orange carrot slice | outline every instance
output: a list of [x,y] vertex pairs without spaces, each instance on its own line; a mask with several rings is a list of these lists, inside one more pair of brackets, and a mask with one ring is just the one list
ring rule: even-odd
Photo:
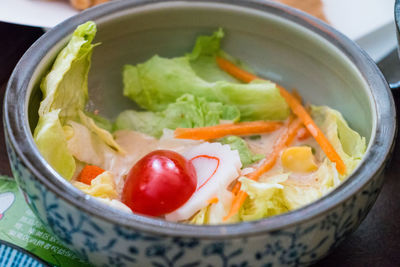
[[191,159],[190,158],[190,162],[192,162],[197,159],[200,158],[204,158],[214,160],[217,162],[216,166],[214,170],[210,176],[195,190],[198,191],[204,186],[204,185],[208,183],[213,176],[214,176],[218,169],[220,164],[220,159],[217,157],[206,155],[198,155]]
[[298,136],[297,134],[297,139],[301,141],[306,139],[310,137],[311,135],[307,129],[303,127],[304,128],[299,129]]
[[[289,126],[286,126],[285,132],[281,136],[274,145],[272,152],[268,154],[264,162],[260,167],[250,174],[247,178],[257,181],[261,175],[266,172],[270,170],[275,164],[281,152],[286,146],[290,145],[296,136],[298,131],[302,126],[301,120],[297,118],[295,119],[290,118]],[[232,192],[238,191],[233,200],[229,213],[225,216],[223,220],[226,221],[238,212],[243,204],[248,194],[240,189],[240,182],[238,182],[233,189]]]
[[182,139],[203,140],[207,140],[219,138],[229,135],[249,135],[270,132],[274,131],[281,127],[283,123],[271,121],[254,121],[252,122],[245,122],[230,124],[222,124],[214,126],[193,128],[177,128],[174,132],[175,137]]
[[231,192],[235,195],[240,191],[241,183],[238,181],[237,181]]
[[216,57],[216,59],[217,63],[220,68],[236,78],[242,81],[247,83],[259,78],[257,76],[250,73],[237,67],[237,66],[228,60],[225,59],[221,57]]
[[299,102],[302,102],[302,98],[297,89],[293,89],[292,91],[292,95],[297,99],[298,99]]
[[92,180],[105,171],[101,168],[97,166],[93,165],[86,165],[79,174],[77,179],[81,182],[86,184],[90,185]]
[[208,204],[215,204],[219,202],[219,201],[218,197],[214,197],[208,200]]

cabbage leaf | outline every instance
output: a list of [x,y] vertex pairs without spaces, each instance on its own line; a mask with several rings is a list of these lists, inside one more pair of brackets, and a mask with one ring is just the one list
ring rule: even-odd
[[69,151],[67,147],[67,143],[63,128],[60,122],[59,118],[59,114],[60,110],[55,110],[45,113],[44,115],[39,117],[39,120],[34,132],[34,139],[37,146],[42,155],[59,174],[65,178],[68,179],[72,178],[75,170],[75,161],[72,155]]
[[117,152],[109,146],[96,134],[83,124],[73,121],[68,121],[64,128],[68,128],[68,132],[72,133],[68,135],[67,142],[67,146],[68,150],[75,158],[81,162],[98,166],[104,169],[108,169],[105,168],[107,160],[113,156],[117,155]]
[[125,152],[115,140],[111,133],[104,129],[98,126],[92,118],[86,115],[85,116],[85,112],[79,111],[79,115],[81,123],[84,125],[93,133],[97,135],[103,142],[115,150],[123,154],[125,154]]
[[84,111],[84,114],[88,117],[89,117],[94,121],[97,126],[109,132],[113,132],[113,124],[111,121],[104,117],[100,115],[92,113],[93,112]]
[[209,212],[211,204],[209,204],[198,211],[192,218],[187,221],[187,223],[192,224],[202,225],[210,223],[209,222]]
[[91,57],[94,45],[91,43],[96,33],[96,24],[90,21],[77,27],[67,45],[58,55],[50,71],[42,81],[40,86],[43,94],[43,100],[40,105],[39,112],[40,116],[55,109],[61,109],[59,116],[63,124],[67,119],[73,119],[78,117],[78,111],[83,110],[88,99],[88,75],[91,63]]
[[346,177],[354,170],[361,160],[366,150],[366,142],[365,138],[360,136],[356,131],[352,130],[344,119],[341,113],[326,106],[311,106],[311,114],[316,123],[321,129],[344,162],[346,166],[346,174],[340,175],[341,181]]
[[267,182],[260,182],[254,181],[245,177],[238,178],[241,183],[241,190],[247,193],[248,197],[239,211],[240,220],[245,221],[257,220],[259,219],[276,215],[286,212],[288,209],[285,204],[285,200],[282,193],[284,186],[279,183],[287,179],[288,175],[280,175],[281,181]]
[[191,53],[189,53],[185,56],[189,59],[190,65],[196,74],[202,79],[209,82],[226,81],[236,83],[240,83],[237,79],[220,69],[216,62],[215,56],[218,55],[229,59],[242,67],[242,64],[238,60],[234,59],[227,54],[220,50],[220,44],[221,40],[224,36],[224,33],[222,29],[220,29],[209,36],[199,36],[196,41],[195,45]]
[[244,141],[241,137],[235,136],[228,136],[218,140],[223,144],[228,144],[231,148],[232,150],[236,150],[240,153],[239,154],[242,164],[242,168],[246,167],[254,163],[259,161],[266,157],[262,154],[253,154],[253,153],[249,148],[245,140]]
[[88,98],[87,81],[91,60],[91,56],[94,45],[91,43],[96,33],[96,26],[93,22],[89,21],[77,27],[68,43],[57,56],[53,65],[50,71],[42,81],[40,85],[43,95],[43,99],[39,108],[39,121],[34,131],[34,139],[40,152],[56,171],[60,173],[66,179],[71,179],[74,173],[76,166],[74,158],[67,148],[67,141],[62,127],[67,120],[78,118],[78,111],[83,110]]
[[185,94],[179,98],[173,103],[169,104],[166,109],[160,112],[143,111],[127,110],[121,113],[117,118],[115,124],[115,130],[129,129],[137,131],[159,138],[162,134],[164,129],[175,129],[179,127],[184,128],[188,128],[209,126],[219,124],[221,120],[225,120],[238,121],[240,116],[239,110],[236,107],[222,104],[217,102],[208,102],[202,97],[196,97],[189,94]]
[[220,41],[224,33],[220,30],[210,36],[199,36],[192,52],[185,56],[168,59],[155,55],[146,62],[135,65],[125,65],[123,72],[124,94],[143,108],[152,111],[162,111],[167,108],[168,104],[175,102],[182,95],[188,93],[198,97],[204,97],[207,101],[218,102],[235,106],[240,110],[241,120],[252,120],[271,119],[278,120],[285,119],[289,114],[289,109],[274,83],[264,80],[257,80],[248,84],[239,83],[224,73],[216,66],[215,59],[216,55],[227,55],[220,48]]

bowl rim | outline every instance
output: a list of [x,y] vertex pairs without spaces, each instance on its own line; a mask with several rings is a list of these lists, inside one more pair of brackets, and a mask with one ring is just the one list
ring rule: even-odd
[[396,26],[397,32],[399,32],[400,26],[400,0],[396,0],[395,2],[394,11],[394,15]]
[[[351,40],[325,23],[305,13],[278,3],[259,0],[126,0],[124,1],[112,1],[85,11],[59,24],[39,38],[26,52],[20,60],[14,70],[7,85],[3,110],[5,134],[18,157],[38,181],[59,198],[75,208],[98,219],[133,230],[151,234],[173,236],[198,237],[211,239],[230,238],[235,238],[275,231],[292,226],[301,222],[309,221],[332,210],[362,190],[364,186],[383,171],[384,166],[394,147],[394,138],[396,130],[396,113],[393,99],[386,81],[377,66],[368,55]],[[335,190],[312,203],[296,210],[276,216],[255,221],[235,224],[209,225],[194,225],[175,223],[155,218],[122,212],[108,206],[81,192],[60,176],[42,157],[34,144],[30,128],[27,122],[27,90],[36,67],[50,49],[71,34],[76,26],[88,20],[95,20],[112,13],[127,9],[160,4],[168,2],[185,5],[198,4],[206,6],[211,6],[215,4],[247,8],[272,14],[295,23],[317,34],[340,50],[354,65],[361,74],[369,89],[371,105],[375,106],[376,130],[372,132],[369,149],[360,165],[347,180],[339,185]],[[24,109],[17,107],[23,105]]]

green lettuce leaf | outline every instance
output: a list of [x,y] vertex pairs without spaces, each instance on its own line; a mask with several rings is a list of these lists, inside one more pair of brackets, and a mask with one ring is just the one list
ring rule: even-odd
[[205,224],[211,224],[232,223],[241,222],[238,214],[229,218],[226,222],[223,218],[228,214],[233,198],[233,194],[227,190],[225,191],[221,191],[218,195],[218,202],[216,203],[210,204],[204,207],[197,212],[193,217],[186,221],[186,223],[202,225]]
[[289,209],[287,210],[292,210],[297,209],[306,205],[314,201],[323,196],[323,192],[317,188],[316,187],[308,186],[285,185],[283,190],[282,191],[283,199],[285,206]]
[[231,148],[233,150],[237,150],[239,153],[243,168],[255,163],[266,157],[262,154],[253,154],[249,148],[246,142],[241,138],[237,136],[228,136],[218,140],[223,144],[228,144]]
[[96,134],[83,124],[71,120],[66,123],[68,124],[63,127],[67,137],[67,147],[69,152],[80,162],[84,163],[98,166],[104,169],[107,169],[107,163],[109,163],[109,159],[118,155],[116,151],[109,146]]
[[239,121],[240,114],[237,108],[233,106],[224,105],[217,102],[209,102],[201,97],[195,97],[189,94],[185,94],[176,100],[176,102],[169,104],[166,109],[160,112],[139,111],[129,110],[122,112],[117,118],[115,125],[115,130],[129,129],[141,132],[156,137],[161,137],[164,128],[173,129],[178,127],[185,128],[201,127],[215,125],[220,123],[220,120],[226,120]]
[[280,175],[278,180],[273,182],[257,182],[244,177],[238,178],[241,183],[241,190],[247,193],[249,197],[248,197],[239,211],[239,216],[242,221],[248,221],[255,220],[280,214],[289,211],[285,204],[285,200],[282,193],[284,186],[278,183],[277,181],[282,182],[287,179],[288,175]]
[[297,185],[288,183],[284,185],[283,194],[285,200],[285,204],[289,210],[292,210],[300,208],[320,198],[331,191],[340,184],[339,174],[336,169],[334,164],[326,158],[320,166],[316,172],[316,176],[318,180],[314,184],[308,185]]
[[125,153],[125,152],[116,142],[113,137],[111,133],[104,129],[98,126],[93,119],[88,116],[86,116],[84,112],[80,111],[79,110],[79,115],[81,123],[84,125],[93,133],[97,135],[103,142],[115,150],[121,153]]
[[311,106],[311,114],[316,123],[321,129],[333,146],[346,165],[346,173],[340,176],[342,180],[349,175],[354,170],[361,160],[366,150],[366,142],[365,138],[360,136],[356,131],[352,130],[344,119],[340,112],[337,111],[326,106]]
[[192,61],[194,61],[200,58],[200,57],[207,56],[213,57],[220,52],[220,45],[221,41],[224,36],[224,33],[221,27],[219,29],[209,36],[205,35],[199,36],[197,37],[196,42],[193,48],[191,53],[187,54],[187,57]]
[[115,131],[120,130],[132,130],[147,134],[152,136],[159,137],[162,135],[161,122],[162,124],[162,115],[156,112],[151,112],[131,110],[125,110],[119,114],[115,122],[113,127]]
[[43,100],[40,105],[39,114],[41,116],[48,112],[57,109],[61,110],[59,116],[63,124],[67,119],[73,119],[78,117],[78,111],[83,110],[86,104],[88,97],[88,77],[91,61],[91,56],[94,45],[91,43],[96,33],[96,24],[90,21],[77,27],[67,45],[58,55],[50,71],[42,81],[40,86],[43,93]]
[[72,35],[70,40],[57,56],[53,65],[50,71],[42,81],[40,86],[43,94],[43,99],[39,108],[39,121],[34,131],[34,139],[37,146],[42,155],[50,164],[58,172],[66,179],[71,179],[76,167],[74,158],[67,148],[67,142],[63,128],[62,128],[67,120],[79,118],[78,113],[83,110],[86,104],[88,97],[87,83],[92,51],[94,46],[91,43],[96,33],[96,25],[90,21],[79,26]]
[[94,113],[85,111],[85,115],[89,117],[94,121],[97,126],[109,132],[113,132],[113,123],[109,120],[106,118],[99,115],[95,114]]
[[67,179],[71,179],[74,173],[76,167],[74,158],[67,148],[67,143],[63,128],[60,122],[59,117],[60,110],[53,110],[55,111],[48,112],[39,118],[38,124],[34,132],[34,139],[37,146],[42,155],[57,172],[62,176]]
[[210,206],[212,205],[207,205],[198,211],[192,218],[187,221],[187,223],[192,224],[202,225],[210,223],[209,222],[209,214]]
[[219,69],[215,62],[215,55],[226,55],[219,48],[223,34],[221,30],[210,36],[200,36],[192,52],[186,56],[169,59],[158,56],[154,56],[144,63],[134,66],[125,64],[123,72],[124,95],[136,102],[141,107],[151,111],[162,111],[171,103],[184,94],[188,93],[199,97],[203,97],[209,101],[222,103],[235,106],[240,110],[242,120],[285,119],[289,114],[288,106],[280,94],[275,84],[269,81],[258,80],[248,84],[239,83],[234,79]]
[[[230,61],[232,58],[228,55],[220,50],[220,44],[221,40],[224,36],[224,32],[221,28],[210,36],[198,36],[195,45],[191,53],[188,53],[186,56],[189,60],[191,66],[195,73],[202,79],[209,82],[226,81],[237,83],[240,82],[235,78],[219,68],[216,62],[215,56],[217,55],[225,57],[229,57]],[[235,60],[234,59],[235,63],[240,63]]]

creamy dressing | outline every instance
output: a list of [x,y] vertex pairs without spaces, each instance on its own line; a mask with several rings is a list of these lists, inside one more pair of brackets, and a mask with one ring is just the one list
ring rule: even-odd
[[[159,139],[154,138],[142,133],[130,130],[121,130],[114,133],[115,141],[126,153],[119,153],[109,147],[98,137],[89,130],[83,125],[72,121],[70,124],[75,133],[68,141],[68,148],[77,160],[83,162],[96,165],[108,171],[113,174],[114,179],[118,195],[117,199],[120,199],[124,185],[126,176],[130,170],[142,157],[155,150],[171,150],[186,156],[189,160],[193,153],[187,151],[196,151],[200,144],[208,144],[203,141],[179,139],[174,138],[174,134],[172,130],[164,130],[163,136]],[[239,163],[235,163],[232,171],[237,170],[237,173],[231,173],[225,183],[217,186],[217,191],[211,188],[204,188],[203,192],[210,191],[211,193],[198,198],[196,196],[196,201],[192,198],[192,204],[196,202],[196,211],[202,208],[204,203],[208,205],[207,200],[217,195],[220,200],[219,205],[212,205],[213,209],[219,209],[224,211],[217,214],[225,214],[228,209],[231,202],[232,193],[228,190],[233,181],[241,176],[249,174],[263,164],[264,159],[244,169],[240,170],[240,159]],[[254,136],[243,137],[252,152],[256,154],[261,154],[268,155],[273,149],[275,143],[284,131],[283,128],[271,133]],[[303,173],[290,172],[287,179],[280,183],[287,186],[320,188],[323,182],[317,175],[318,171],[313,172]],[[320,166],[325,157],[323,152],[313,138],[311,137],[300,141],[296,138],[291,146],[302,146],[307,145],[313,148],[317,165]],[[279,157],[274,167],[259,178],[259,182],[270,182],[278,176],[289,172],[283,168],[281,157]],[[186,207],[180,211],[169,215],[167,219],[175,221],[189,218],[193,209]],[[208,160],[202,160],[194,161],[198,175],[204,174],[203,177],[208,177]],[[230,165],[221,165],[222,167],[219,172],[229,173],[226,168]],[[215,151],[208,150],[203,152],[212,155]],[[227,164],[233,164],[234,160],[228,160]],[[211,165],[215,167],[215,161]],[[225,156],[219,155],[221,159]],[[214,223],[218,223],[217,219]]]
[[[267,155],[273,148],[274,144],[278,139],[283,132],[283,129],[280,129],[274,132],[260,135],[260,138],[255,139],[248,137],[244,138],[252,152]],[[301,173],[299,172],[291,172],[288,178],[285,182],[281,183],[285,185],[302,186],[307,186],[320,187],[320,180],[317,176],[317,171],[314,172]],[[314,154],[316,162],[319,167],[325,157],[324,153],[318,144],[313,137],[309,137],[305,139],[300,141],[296,137],[291,146],[310,146],[314,150]],[[277,175],[279,175],[288,171],[283,168],[280,156],[276,163],[272,169],[262,175],[258,180],[262,182],[267,182]],[[254,170],[255,169],[264,162],[262,161],[251,166]],[[246,174],[250,173],[247,170],[245,173]]]
[[[279,129],[271,133],[266,134],[256,135],[252,137],[244,137],[244,139],[247,143],[251,151],[256,154],[262,154],[267,155],[273,148],[274,144],[279,137],[283,132],[282,128]],[[259,138],[255,138],[253,137],[258,137],[259,135]]]
[[[73,127],[75,134],[67,141],[69,150],[78,161],[98,166],[105,170],[110,171],[114,176],[117,191],[120,197],[124,185],[126,176],[134,164],[147,154],[155,150],[171,150],[178,153],[182,153],[194,146],[203,143],[200,141],[177,139],[173,138],[173,134],[167,131],[160,140],[139,132],[128,130],[121,130],[114,133],[115,142],[122,147],[125,153],[119,153],[109,147],[94,134],[89,131],[86,127],[79,123],[74,122],[70,122],[71,127]],[[74,178],[80,173],[76,172]],[[78,163],[78,166],[83,165]]]

